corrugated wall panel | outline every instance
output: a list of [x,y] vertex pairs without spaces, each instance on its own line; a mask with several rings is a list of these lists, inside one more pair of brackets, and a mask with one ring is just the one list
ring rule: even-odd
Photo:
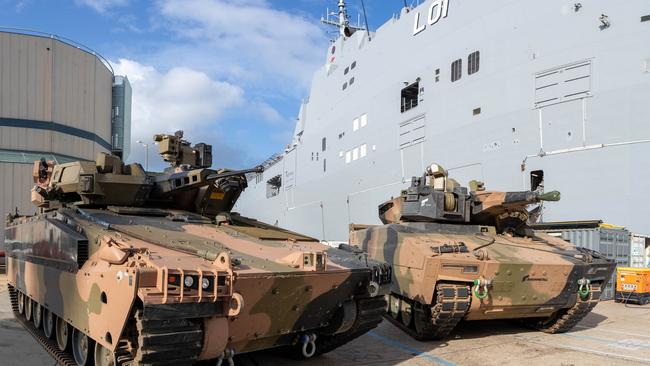
[[95,59],[96,64],[94,77],[96,81],[94,105],[94,114],[95,127],[94,125],[95,134],[107,141],[112,143],[111,138],[111,114],[112,82],[112,75],[108,69],[103,64],[100,60]]
[[95,158],[95,143],[89,140],[57,132],[52,132],[52,152],[54,153],[87,159],[94,160]]
[[[0,229],[4,234],[4,217],[7,213],[15,211],[16,206],[22,214],[32,214],[36,211],[36,207],[30,202],[30,188],[33,184],[33,180],[31,176],[32,172],[32,165],[26,164],[4,163],[0,163],[0,193],[3,198],[0,202],[0,206],[2,217],[0,221]],[[4,240],[4,235],[0,235],[0,246]]]
[[47,130],[27,129],[15,127],[0,127],[0,148],[14,150],[37,151],[51,151],[52,147],[51,142],[51,136],[52,132]]

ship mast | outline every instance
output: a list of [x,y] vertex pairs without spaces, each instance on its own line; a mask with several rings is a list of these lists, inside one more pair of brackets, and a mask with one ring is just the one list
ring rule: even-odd
[[347,14],[345,2],[344,0],[339,0],[338,5],[339,10],[338,14],[339,18],[339,30],[341,35],[343,36],[347,35],[345,33],[346,28],[349,24],[349,20]]
[[[358,26],[354,26],[350,25],[348,16],[346,8],[346,4],[344,0],[338,0],[338,14],[333,12],[331,14],[328,9],[325,17],[321,17],[321,23],[337,27],[339,31],[340,36],[346,37],[350,37],[355,31],[364,29]],[[331,15],[333,17],[338,16],[338,20],[337,18],[331,19]]]

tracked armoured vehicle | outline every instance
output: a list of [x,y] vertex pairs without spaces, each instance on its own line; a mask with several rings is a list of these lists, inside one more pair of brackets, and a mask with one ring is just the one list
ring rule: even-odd
[[34,216],[8,215],[5,235],[8,259],[9,294],[15,315],[61,364],[130,365],[182,365],[215,358],[218,364],[233,363],[233,355],[275,347],[284,347],[287,352],[306,358],[332,350],[373,328],[381,321],[391,275],[390,267],[352,251],[325,246],[314,239],[240,216],[230,211],[246,184],[245,173],[261,174],[261,168],[244,171],[211,170],[211,146],[204,144],[191,145],[179,134],[155,136],[161,154],[172,166],[162,173],[145,172],[139,164],[124,165],[116,156],[100,154],[95,162],[83,161],[57,165],[46,161],[35,162],[32,200],[42,211]]
[[398,197],[380,205],[378,210],[383,226],[351,226],[350,244],[358,246],[373,258],[393,265],[394,277],[386,317],[415,338],[421,340],[445,338],[461,320],[522,319],[526,324],[548,333],[564,332],[570,329],[594,308],[616,264],[596,252],[575,246],[561,239],[531,230],[527,225],[529,204],[559,200],[559,192],[497,192],[484,190],[481,182],[473,182],[471,192],[447,176],[447,172],[438,165],[432,164],[422,177],[413,177],[411,186]]

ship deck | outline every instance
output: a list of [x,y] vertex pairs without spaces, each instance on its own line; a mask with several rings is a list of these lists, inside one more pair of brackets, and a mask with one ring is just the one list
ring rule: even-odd
[[[550,335],[526,329],[513,322],[497,321],[464,322],[454,331],[449,339],[441,342],[419,342],[412,339],[388,322],[382,322],[379,327],[354,341],[330,353],[311,360],[295,361],[280,357],[271,352],[256,353],[236,360],[236,364],[257,365],[327,366],[332,365],[471,365],[601,365],[606,364],[629,365],[650,365],[650,305],[642,306],[604,301],[569,333]],[[55,362],[13,317],[8,300],[5,274],[0,274],[0,359],[3,365],[51,365]]]

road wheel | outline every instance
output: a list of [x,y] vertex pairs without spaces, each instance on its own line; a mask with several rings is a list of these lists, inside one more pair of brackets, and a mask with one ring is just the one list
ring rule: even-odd
[[25,296],[25,316],[28,321],[30,321],[32,320],[33,312],[33,305],[32,300],[28,297]]
[[40,328],[42,324],[42,313],[43,307],[42,309],[41,305],[34,301],[32,304],[33,320],[34,325],[36,329]]
[[101,343],[95,343],[94,354],[95,366],[117,366],[117,361],[114,353],[100,344]]
[[73,355],[77,365],[82,366],[91,365],[94,352],[94,341],[79,330],[75,329],[73,330],[72,341]]
[[47,309],[43,308],[43,328],[45,336],[49,339],[52,339],[54,335],[55,321],[55,317],[53,313]]
[[58,317],[56,319],[56,338],[58,347],[61,351],[65,351],[69,348],[70,344],[70,325],[64,320]]
[[22,294],[24,293],[19,292],[18,295],[18,305],[19,313],[24,315],[25,311],[25,296]]

